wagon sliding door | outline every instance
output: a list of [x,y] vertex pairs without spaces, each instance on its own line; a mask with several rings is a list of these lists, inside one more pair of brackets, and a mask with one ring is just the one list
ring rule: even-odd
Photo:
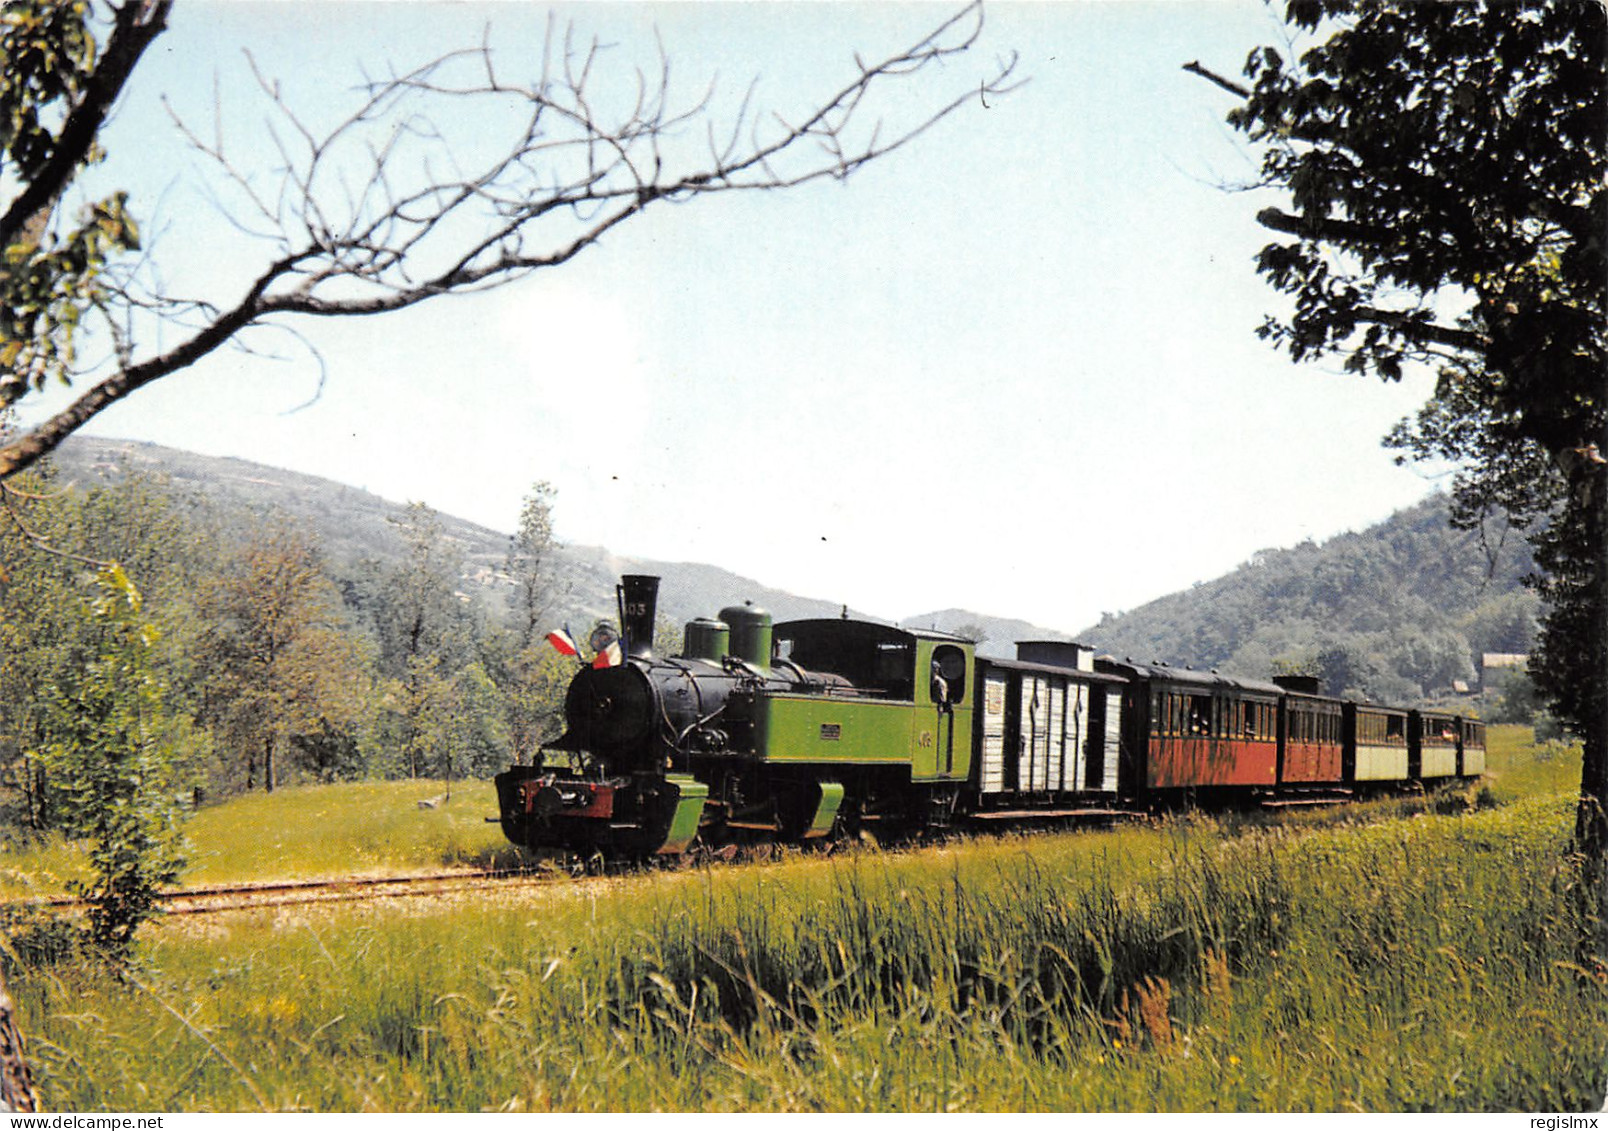
[[1006,788],[1005,761],[1006,729],[1007,675],[997,670],[989,670],[983,677],[982,715],[980,729],[979,793],[986,794],[1004,792]]
[[1051,719],[1058,718],[1054,702],[1054,687],[1047,677],[1024,673],[1020,679],[1018,760],[1017,775],[1018,788],[1024,792],[1042,792],[1049,789],[1052,726]]
[[[1104,703],[1104,719],[1103,734],[1091,734],[1091,744],[1103,738],[1101,758],[1097,766],[1091,758],[1090,773],[1090,787],[1109,793],[1117,793],[1119,781],[1118,773],[1120,758],[1123,721],[1123,698],[1119,689],[1108,688],[1103,691]],[[1098,689],[1091,689],[1091,694],[1098,696],[1103,693]]]
[[1088,773],[1088,748],[1090,725],[1090,686],[1080,682],[1071,682],[1067,688],[1061,789],[1068,791],[1080,791],[1084,789]]

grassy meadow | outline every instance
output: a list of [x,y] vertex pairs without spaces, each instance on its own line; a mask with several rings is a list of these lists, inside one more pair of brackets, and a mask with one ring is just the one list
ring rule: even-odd
[[[1385,801],[1280,820],[1186,817],[1106,831],[985,838],[911,852],[863,852],[376,904],[268,910],[158,922],[144,932],[140,967],[123,980],[83,959],[13,961],[9,976],[47,1105],[68,1110],[1354,1111],[1593,1110],[1601,1106],[1608,1053],[1608,971],[1600,962],[1600,905],[1579,887],[1566,853],[1579,751],[1531,745],[1517,728],[1494,728],[1489,781],[1430,803]],[[444,810],[417,810],[394,785],[301,793],[300,804],[348,827],[292,824],[262,797],[203,812],[192,825],[196,882],[347,870],[423,870],[502,851],[467,789]]]
[[[449,800],[433,809],[420,809],[418,802],[446,796],[447,783],[414,779],[281,788],[273,793],[257,793],[200,809],[186,825],[189,864],[180,882],[189,886],[275,880],[399,874],[475,866],[517,866],[520,854],[485,817],[497,814],[496,794],[490,782],[453,782]],[[19,849],[0,845],[0,899],[63,893],[69,880],[82,875],[83,857],[76,847],[58,840]]]

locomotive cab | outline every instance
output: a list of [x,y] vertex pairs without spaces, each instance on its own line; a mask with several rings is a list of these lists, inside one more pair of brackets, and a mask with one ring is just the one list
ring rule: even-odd
[[910,781],[963,781],[969,775],[972,750],[972,685],[975,674],[975,646],[969,641],[942,632],[906,629],[864,621],[821,619],[786,622],[775,628],[777,662],[837,676],[851,691],[828,697],[777,695],[768,696],[768,732],[761,736],[758,753],[772,760],[809,760],[859,767],[881,765],[908,767]]

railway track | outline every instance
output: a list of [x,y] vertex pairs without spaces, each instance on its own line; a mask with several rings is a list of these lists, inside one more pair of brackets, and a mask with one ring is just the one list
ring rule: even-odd
[[[523,885],[541,885],[570,880],[570,875],[521,869],[462,871],[391,877],[361,877],[212,886],[180,889],[163,893],[159,899],[165,913],[172,915],[193,915],[310,904],[416,898]],[[27,901],[25,905],[70,913],[85,907],[85,900],[70,896],[59,896]]]
[[[759,863],[777,859],[786,849],[767,842],[749,846],[727,845],[721,850],[696,853],[686,858],[661,859],[650,862],[602,862],[601,857],[566,856],[557,866],[464,870],[398,876],[279,881],[183,888],[162,893],[158,898],[166,915],[199,915],[300,905],[415,898],[525,886],[542,887],[591,879],[626,876],[654,870]],[[1129,810],[1079,810],[1075,814],[1035,810],[997,814],[1005,818],[1074,816],[1108,821],[1119,818],[1143,819],[1144,814]],[[64,895],[9,901],[15,906],[71,913],[83,910],[88,904],[80,898]],[[1345,799],[1326,797],[1263,804],[1263,811],[1273,813],[1294,806],[1334,805]],[[816,851],[830,852],[839,846],[833,843],[813,846]],[[1429,799],[1420,798],[1427,809]]]
[[[773,858],[766,845],[746,852],[729,845],[724,851],[698,854],[695,858],[642,861],[605,860],[597,854],[587,857],[567,853],[541,867],[465,870],[398,876],[275,881],[182,888],[160,893],[157,901],[168,915],[197,915],[297,905],[416,898],[508,887],[555,885],[589,879],[615,878],[661,869],[677,869],[695,864],[722,865]],[[61,895],[4,901],[16,906],[71,914],[83,910],[88,903],[79,897]]]

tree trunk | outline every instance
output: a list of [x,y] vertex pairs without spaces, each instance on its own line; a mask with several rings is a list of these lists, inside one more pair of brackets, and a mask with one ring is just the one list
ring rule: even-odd
[[1582,784],[1575,831],[1575,846],[1585,859],[1589,884],[1600,893],[1608,876],[1608,690],[1602,685],[1608,681],[1608,476],[1599,464],[1579,489],[1584,498],[1579,509],[1587,516],[1587,543],[1593,555],[1591,582],[1589,588],[1584,663],[1580,665],[1582,677],[1596,682],[1586,699],[1583,740]]
[[263,748],[264,782],[265,792],[272,793],[275,787],[274,772],[274,737],[271,731],[265,734]]
[[7,1112],[33,1112],[38,1111],[31,1072],[25,1057],[22,1037],[14,1018],[13,1005],[6,990],[3,976],[0,976],[0,1104]]
[[1608,766],[1605,757],[1608,747],[1599,725],[1584,737],[1582,780],[1575,832],[1575,847],[1594,868],[1593,876],[1599,884],[1608,872],[1604,866],[1608,853]]
[[42,799],[43,795],[43,773],[35,764],[33,759],[25,753],[23,757],[23,778],[28,824],[29,828],[36,831],[43,827]]

